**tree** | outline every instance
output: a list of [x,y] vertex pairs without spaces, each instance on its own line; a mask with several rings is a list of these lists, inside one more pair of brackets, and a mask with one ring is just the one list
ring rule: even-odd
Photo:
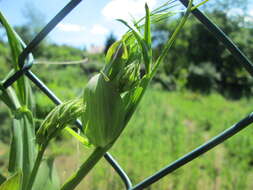
[[22,12],[23,15],[26,19],[25,25],[29,28],[31,33],[34,35],[36,35],[42,28],[45,24],[45,15],[32,3],[26,3],[26,4]]
[[222,12],[228,12],[230,10],[235,9],[233,10],[238,9],[236,10],[240,9],[243,10],[241,11],[245,13],[247,12],[250,6],[250,0],[212,0],[202,6],[205,11],[211,12],[215,10],[218,10]]
[[[219,91],[225,95],[229,95],[230,97],[237,98],[243,95],[249,95],[253,93],[252,87],[253,82],[250,76],[245,70],[224,47],[213,35],[206,30],[204,26],[197,21],[194,17],[191,17],[181,32],[179,37],[168,55],[164,63],[163,68],[160,72],[161,74],[165,73],[168,79],[164,79],[164,74],[163,79],[170,82],[172,86],[178,87],[178,84],[184,83],[189,89],[207,92],[214,90]],[[214,10],[210,15],[217,25],[221,27],[224,32],[229,35],[244,52],[253,60],[253,41],[252,37],[253,33],[253,28],[245,27],[241,24],[240,18],[234,17],[230,17],[225,12],[218,10]],[[171,33],[178,21],[172,20],[171,22],[159,24],[155,27],[154,38],[156,41],[156,51],[160,51],[160,48]]]
[[113,33],[112,32],[107,36],[105,44],[104,54],[106,54],[111,45],[117,40],[117,39]]
[[[26,19],[26,21],[23,25],[15,26],[14,28],[18,34],[19,34],[26,44],[28,44],[38,33],[43,27],[45,25],[45,21],[44,19],[45,17],[43,13],[34,6],[34,4],[29,4],[27,3],[25,7],[25,9],[23,9],[23,15]],[[42,41],[38,47],[34,49],[33,53],[35,56],[39,56],[42,54],[43,48],[45,48],[47,42],[45,40],[43,41]]]

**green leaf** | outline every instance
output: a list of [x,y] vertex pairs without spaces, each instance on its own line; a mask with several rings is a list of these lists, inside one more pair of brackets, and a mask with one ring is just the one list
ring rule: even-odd
[[[175,0],[170,0],[166,2],[159,7],[158,7],[151,12],[150,15],[151,19],[151,23],[154,24],[170,17],[171,16],[175,15],[177,13],[182,12],[181,10],[177,11],[169,11],[173,8],[181,4],[178,4],[180,3],[175,4]],[[144,24],[141,23],[146,17],[147,16],[143,17],[136,22],[135,21],[135,26],[139,28],[143,28]],[[160,16],[164,17],[162,19],[158,19],[158,17],[162,18]],[[137,25],[139,26],[136,26]]]
[[54,163],[54,159],[52,158],[42,161],[42,162],[37,175],[35,182],[33,186],[33,190],[59,190],[60,188],[60,181],[58,177],[56,169]]
[[145,7],[146,14],[145,21],[145,25],[144,38],[146,43],[148,47],[148,57],[149,55],[148,63],[146,63],[148,68],[148,74],[151,69],[152,55],[152,50],[151,45],[152,47],[151,32],[151,24],[150,13],[149,8],[146,2]]
[[121,19],[117,19],[118,21],[122,23],[129,28],[134,35],[137,41],[141,47],[142,49],[142,53],[144,61],[145,69],[146,67],[146,72],[149,73],[150,71],[150,66],[152,58],[151,56],[150,58],[150,47],[149,49],[148,45],[139,32],[128,24],[127,22]]
[[[19,56],[25,47],[26,46],[22,40],[8,22],[7,20],[4,16],[0,10],[0,23],[2,24],[6,31],[11,50],[13,63],[13,68],[14,66],[15,71],[19,70],[19,61],[18,63]],[[31,88],[28,81],[27,80],[23,75],[21,78],[17,80],[17,84],[15,87],[17,95],[21,104],[21,105],[25,105],[27,106],[33,111],[34,107],[33,98],[31,94]],[[32,61],[33,63],[33,58],[30,54],[27,61],[31,63]]]
[[[9,164],[9,171],[13,173],[22,170],[24,174],[23,177],[23,190],[26,184],[27,184],[28,178],[34,164],[35,157],[37,149],[35,145],[35,126],[32,114],[29,110],[35,113],[35,107],[34,100],[30,84],[26,77],[22,76],[17,82],[14,86],[14,93],[16,98],[11,98],[14,99],[19,106],[15,106],[17,108],[21,105],[24,109],[22,113],[22,109],[17,110],[17,112],[21,111],[18,115],[22,115],[18,118],[14,118],[13,122],[12,131],[12,137],[10,153]],[[10,25],[1,12],[0,13],[0,23],[2,24],[6,31],[12,54],[13,64],[15,71],[19,70],[19,64],[18,62],[19,56],[25,47],[26,46],[22,40]],[[54,173],[44,173],[44,178],[49,179],[54,178]],[[30,64],[33,62],[33,58],[30,53],[26,61]],[[6,100],[6,104],[11,108],[10,104]],[[47,167],[51,167],[48,164]],[[50,170],[53,168],[49,168]]]
[[146,14],[145,23],[145,31],[144,36],[145,36],[144,38],[149,48],[150,50],[151,48],[151,42],[152,44],[151,37],[151,26],[150,13],[149,8],[146,2],[145,7]]
[[33,118],[30,112],[28,111],[23,111],[20,116],[20,118],[14,118],[13,122],[12,133],[13,134],[11,144],[9,160],[9,171],[13,173],[14,172],[22,170],[23,174],[23,181],[22,185],[23,189],[28,182],[28,179],[33,167],[35,159],[36,153],[34,123]]
[[[23,189],[26,184],[34,163],[36,150],[35,141],[35,127],[32,114],[28,109],[32,110],[34,114],[34,106],[32,93],[30,84],[26,77],[23,76],[19,79],[18,79],[16,84],[14,84],[14,90],[17,96],[16,100],[22,106],[21,109],[16,110],[16,115],[19,111],[21,113],[17,114],[22,116],[18,118],[14,118],[12,129],[12,137],[10,153],[9,162],[9,172],[16,172],[22,169],[23,173]],[[25,47],[25,44],[10,25],[1,12],[0,13],[0,21],[6,31],[12,54],[13,64],[15,71],[19,70],[19,64],[18,62],[19,56]],[[27,61],[31,62],[33,61],[32,56],[29,56]]]
[[117,41],[110,47],[106,56],[106,64],[102,72],[103,76],[104,74],[106,79],[107,78],[111,80],[114,80],[116,76],[124,66],[124,56],[127,56],[126,50],[122,41]]
[[147,77],[143,77],[140,82],[139,86],[131,90],[124,94],[122,98],[123,100],[124,108],[124,112],[126,113],[125,117],[124,124],[125,126],[131,118],[141,100],[145,92],[150,81],[150,78]]
[[18,99],[15,92],[14,91],[12,87],[7,88],[9,89],[4,89],[2,85],[0,83],[0,100],[4,102],[2,103],[5,103],[12,112],[19,108],[20,106]]
[[23,46],[20,42],[20,39],[16,33],[10,25],[7,20],[4,16],[0,10],[0,23],[2,24],[6,31],[7,35],[11,50],[12,54],[13,61],[14,65],[13,65],[16,70],[18,70],[18,59],[19,55],[21,52],[23,48]]
[[20,190],[21,184],[22,182],[21,181],[22,175],[20,171],[19,173],[17,173],[13,176],[8,179],[4,183],[0,185],[0,190]]
[[106,64],[109,64],[112,60],[114,56],[117,51],[118,48],[121,43],[121,41],[117,41],[113,43],[108,50],[106,54],[106,57],[105,61],[106,59]]
[[21,122],[19,120],[15,119],[13,119],[13,124],[11,129],[12,135],[11,143],[10,147],[9,164],[9,169],[8,167],[9,172],[13,173],[17,171],[22,169],[23,159],[23,155],[22,130]]
[[85,129],[85,133],[90,142],[97,147],[104,147],[108,145],[114,141],[120,134],[123,129],[124,116],[123,103],[119,93],[111,81],[105,81],[103,76],[100,74],[93,76],[87,85],[84,90],[84,100],[86,104],[86,110],[84,113],[82,118]]
[[77,133],[72,129],[70,127],[66,127],[64,130],[66,131],[71,135],[82,144],[87,147],[91,147],[91,144],[90,144],[88,139],[86,137],[82,136]]
[[173,16],[180,12],[183,12],[181,11],[176,11],[174,12],[159,13],[158,13],[152,16],[151,18],[151,22],[153,23],[157,23],[161,22],[171,16]]
[[20,121],[22,122],[21,124],[23,127],[23,135],[22,133],[23,141],[23,182],[24,188],[28,180],[28,174],[30,174],[32,170],[35,160],[36,153],[35,136],[35,126],[32,114],[27,112],[28,113],[25,113],[22,120]]
[[142,55],[141,48],[136,40],[134,36],[130,31],[123,36],[121,41],[123,41],[127,50],[127,57],[126,64],[124,65],[128,65],[134,62],[139,61],[140,64],[142,60]]
[[6,182],[6,177],[1,174],[0,175],[0,186],[5,180]]

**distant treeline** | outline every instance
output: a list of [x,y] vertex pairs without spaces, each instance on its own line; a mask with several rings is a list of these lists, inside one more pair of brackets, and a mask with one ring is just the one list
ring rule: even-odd
[[[160,71],[160,75],[157,76],[157,81],[160,81],[163,87],[172,90],[185,88],[206,93],[213,91],[217,91],[232,98],[238,98],[242,96],[248,96],[253,94],[253,81],[251,76],[246,71],[225,48],[205,27],[192,16],[184,28],[167,58]],[[251,60],[253,60],[253,23],[249,24],[243,16],[228,16],[228,14],[222,11],[214,11],[208,15],[226,33]],[[158,53],[169,35],[173,28],[175,28],[176,22],[174,21],[157,25],[154,30],[154,39],[157,45],[155,48]]]

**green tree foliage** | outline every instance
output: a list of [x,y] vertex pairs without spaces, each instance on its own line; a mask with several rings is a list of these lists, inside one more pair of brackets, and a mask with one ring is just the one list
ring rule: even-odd
[[[26,20],[24,24],[22,25],[15,26],[15,31],[19,34],[26,44],[28,44],[40,31],[44,26],[45,24],[45,17],[43,13],[33,4],[29,4],[27,3],[23,11],[23,15]],[[48,43],[45,40],[41,42],[38,47],[33,50],[34,57],[41,56],[44,50],[45,50],[45,45]]]
[[40,59],[44,59],[54,61],[75,61],[80,60],[84,57],[82,57],[83,51],[79,49],[66,45],[48,44],[47,43],[44,47],[46,48],[44,50],[39,56]]
[[[167,82],[172,89],[177,89],[185,86],[193,90],[196,90],[204,92],[209,92],[213,89],[237,99],[243,95],[249,95],[253,93],[252,84],[253,82],[250,76],[234,58],[215,37],[204,28],[202,24],[192,17],[186,25],[171,52],[167,57],[162,70],[160,71],[162,80]],[[252,39],[253,29],[244,26],[240,17],[230,17],[224,11],[216,10],[208,15],[223,29],[225,33],[233,39],[236,43],[251,59],[253,58]],[[156,26],[154,39],[156,42],[156,49],[158,53],[164,41],[170,35],[171,29],[176,24],[176,20],[170,24],[164,23]]]
[[210,1],[206,4],[202,6],[206,11],[215,10],[219,10],[225,12],[232,9],[240,9],[244,10],[242,12],[246,13],[246,11],[249,7],[250,3],[250,0],[213,0],[211,1]]
[[106,54],[111,45],[117,40],[116,36],[112,33],[110,33],[108,37],[107,35],[107,38],[105,44],[104,54]]

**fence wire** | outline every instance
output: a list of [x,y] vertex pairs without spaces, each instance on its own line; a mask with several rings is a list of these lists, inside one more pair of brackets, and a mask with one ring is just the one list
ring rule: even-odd
[[[170,173],[185,165],[206,152],[212,149],[229,138],[233,136],[248,126],[253,122],[253,112],[229,128],[218,135],[192,151],[183,156],[177,160],[166,166],[151,176],[145,179],[141,182],[136,185],[133,185],[129,177],[126,173],[117,162],[110,153],[107,152],[104,156],[108,163],[113,167],[115,171],[120,177],[124,183],[127,190],[140,190],[148,187]],[[10,86],[16,81],[23,75],[26,75],[48,98],[57,105],[61,104],[61,101],[45,84],[30,70],[33,64],[33,59],[31,53],[33,49],[37,47],[44,38],[55,28],[57,24],[67,16],[82,0],[71,0],[40,32],[27,46],[19,56],[19,65],[21,69],[8,78],[3,85],[5,89]],[[221,43],[227,48],[235,59],[253,76],[253,66],[250,61],[243,53],[223,31],[204,14],[198,9],[195,9],[192,13]],[[178,0],[186,7],[188,6],[189,0]],[[77,119],[76,124],[79,129],[82,130],[81,122]]]

